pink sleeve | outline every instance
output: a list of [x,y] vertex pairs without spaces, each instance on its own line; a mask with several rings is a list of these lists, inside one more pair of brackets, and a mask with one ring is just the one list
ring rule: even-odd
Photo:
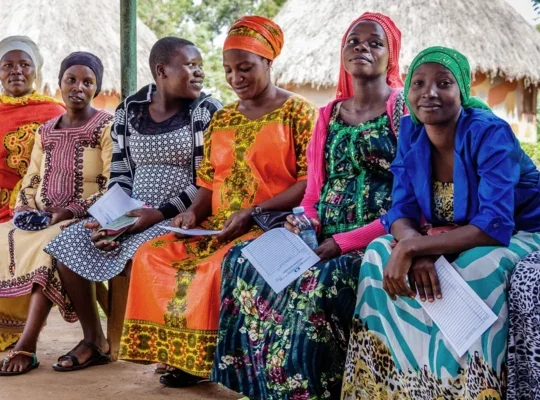
[[367,247],[370,242],[379,237],[387,233],[384,228],[379,219],[378,219],[368,224],[346,233],[339,233],[332,236],[341,249],[343,254],[347,253],[351,251],[361,249]]
[[315,145],[313,139],[309,145],[307,151],[307,160],[308,166],[307,185],[306,189],[301,205],[305,210],[305,214],[310,218],[314,218],[319,220],[317,212],[315,205],[319,200],[320,192],[317,187],[316,180],[316,176],[317,172],[313,162],[313,154]]
[[307,216],[319,220],[318,214],[315,205],[319,200],[324,178],[323,174],[324,172],[324,158],[322,154],[326,138],[327,125],[325,118],[327,112],[325,109],[321,109],[315,126],[311,141],[308,146],[306,156],[307,156],[308,172],[307,187],[301,204],[304,208]]

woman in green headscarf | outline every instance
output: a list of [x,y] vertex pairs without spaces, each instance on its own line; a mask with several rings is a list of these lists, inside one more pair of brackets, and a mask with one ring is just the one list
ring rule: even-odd
[[[413,60],[405,84],[405,94],[410,116],[402,119],[396,159],[390,168],[394,174],[393,205],[381,221],[390,234],[373,241],[366,250],[361,269],[358,296],[344,379],[343,395],[345,399],[369,399],[388,398],[411,399],[502,399],[506,390],[506,354],[508,329],[507,285],[509,276],[516,263],[527,254],[540,248],[540,213],[540,173],[520,147],[509,125],[491,112],[486,104],[470,95],[471,70],[467,58],[456,50],[433,46],[423,51]],[[421,303],[444,308],[444,314],[452,323],[454,330],[468,337],[474,329],[467,319],[478,316],[488,319],[488,312],[472,308],[471,300],[444,301],[451,298],[451,292],[445,284],[446,274],[435,262],[441,255],[453,262],[454,268],[496,316],[495,322],[479,330],[482,335],[458,345],[452,344],[447,335],[427,314]]]

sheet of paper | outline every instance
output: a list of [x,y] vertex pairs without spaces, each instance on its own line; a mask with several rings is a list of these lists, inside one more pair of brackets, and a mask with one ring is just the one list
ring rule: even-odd
[[280,292],[312,266],[317,263],[320,259],[307,245],[299,236],[292,233],[283,228],[277,228],[266,232],[243,249],[242,254],[247,258],[276,293]]
[[220,231],[222,230],[216,230],[194,229],[187,229],[187,230],[170,226],[160,225],[161,228],[167,230],[177,233],[179,233],[192,236],[197,236],[216,235],[222,232]]
[[441,331],[460,358],[470,347],[498,318],[485,303],[470,287],[454,268],[444,257],[440,257],[435,263],[436,269],[441,287],[442,299],[437,299],[431,303],[418,300],[421,305]]
[[135,209],[142,207],[144,203],[138,200],[133,199],[117,184],[116,184],[111,188],[93,205],[89,208],[88,212],[99,222],[102,227],[114,221],[126,213]]

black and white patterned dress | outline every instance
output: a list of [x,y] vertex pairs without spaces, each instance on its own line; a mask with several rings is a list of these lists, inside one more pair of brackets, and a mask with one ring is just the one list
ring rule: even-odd
[[[131,109],[128,118],[128,128],[130,132],[130,149],[132,162],[135,166],[132,188],[132,197],[154,208],[161,208],[165,203],[175,202],[179,194],[186,190],[194,190],[190,197],[195,195],[196,189],[190,189],[194,180],[192,168],[193,148],[193,138],[191,129],[189,111],[179,113],[167,120],[160,123],[153,122],[149,114],[147,103]],[[66,229],[46,246],[45,251],[79,275],[91,281],[103,281],[118,275],[143,243],[165,233],[158,225],[168,225],[171,219],[167,219],[141,233],[135,234],[125,234],[119,237],[120,246],[112,251],[103,251],[95,248],[90,239],[91,231],[83,226],[86,221],[82,221]]]
[[536,252],[527,256],[517,264],[512,274],[509,298],[510,325],[509,330],[508,363],[508,381],[507,400],[527,400],[540,399],[540,252]]

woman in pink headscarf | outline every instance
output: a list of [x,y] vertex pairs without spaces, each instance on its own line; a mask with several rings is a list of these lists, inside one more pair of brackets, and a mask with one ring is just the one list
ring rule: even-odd
[[[357,284],[363,249],[375,238],[386,233],[378,219],[390,206],[393,177],[389,167],[396,154],[400,118],[405,111],[402,89],[403,83],[399,74],[400,31],[388,17],[377,13],[365,13],[349,27],[342,40],[342,53],[337,98],[321,109],[308,151],[308,182],[302,205],[318,230],[319,247],[315,251],[322,260],[277,295],[240,252],[247,242],[235,246],[224,260],[222,267],[221,312],[217,347],[212,379],[253,399],[312,399],[339,398],[352,316],[356,300]],[[293,218],[289,219],[286,228],[298,234]]]

